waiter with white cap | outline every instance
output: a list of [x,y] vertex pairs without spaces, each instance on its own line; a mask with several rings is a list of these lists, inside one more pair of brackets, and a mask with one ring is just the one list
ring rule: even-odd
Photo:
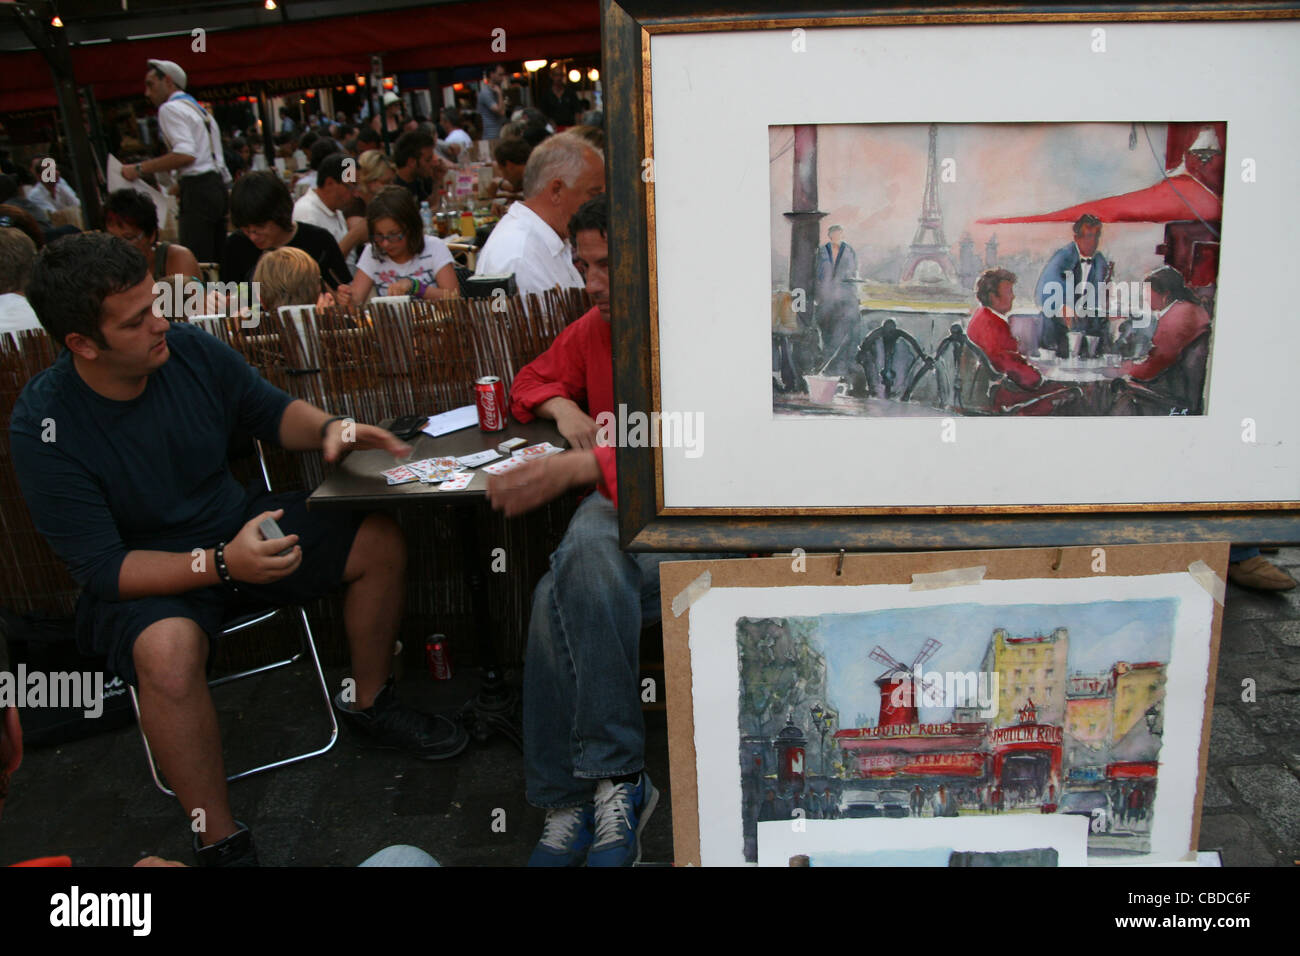
[[184,92],[187,80],[184,70],[172,61],[150,59],[145,79],[146,95],[158,108],[158,126],[169,151],[165,155],[122,168],[124,179],[134,180],[144,173],[178,171],[180,186],[179,242],[193,252],[200,262],[218,262],[225,241],[228,203],[227,190],[231,177],[225,164],[220,132],[214,119],[191,94]]

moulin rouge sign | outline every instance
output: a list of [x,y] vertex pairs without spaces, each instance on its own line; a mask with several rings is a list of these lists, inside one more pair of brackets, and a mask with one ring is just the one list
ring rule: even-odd
[[979,735],[985,731],[986,725],[980,722],[968,723],[945,722],[929,724],[901,724],[843,730],[836,733],[836,737],[842,739],[862,738],[867,739],[891,737],[914,737],[968,735]]
[[1004,728],[994,729],[989,732],[989,741],[996,745],[1015,743],[1028,743],[1061,744],[1063,737],[1063,732],[1061,726],[1030,724],[1024,724]]

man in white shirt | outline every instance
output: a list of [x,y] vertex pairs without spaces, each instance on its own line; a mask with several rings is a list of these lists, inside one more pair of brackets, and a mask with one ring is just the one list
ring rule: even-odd
[[80,208],[80,201],[75,192],[61,176],[54,160],[47,156],[38,156],[32,159],[31,170],[36,182],[26,190],[26,198],[34,205],[39,207],[49,215],[63,209]]
[[459,161],[463,151],[472,148],[473,142],[468,133],[460,127],[459,117],[456,110],[452,108],[443,108],[440,113],[439,120],[439,126],[443,136],[438,142],[437,147],[439,152],[454,162]]
[[367,238],[367,228],[365,220],[360,220],[356,228],[349,230],[342,210],[356,194],[355,160],[338,151],[322,159],[315,175],[318,183],[294,203],[293,220],[321,227],[333,236],[348,261],[349,268],[355,268],[357,246]]
[[193,252],[200,262],[213,262],[220,258],[226,235],[227,189],[231,177],[225,165],[220,136],[215,121],[194,97],[184,92],[187,80],[185,72],[174,61],[150,60],[145,80],[146,95],[158,108],[159,131],[170,150],[166,155],[122,168],[123,178],[134,180],[144,173],[176,171],[180,180],[179,241]]
[[580,137],[567,133],[550,137],[537,146],[529,156],[524,175],[524,199],[514,204],[496,226],[478,257],[476,275],[515,275],[519,292],[537,294],[557,287],[583,287],[582,278],[574,266],[567,232],[568,222],[583,203],[604,192],[603,154]]

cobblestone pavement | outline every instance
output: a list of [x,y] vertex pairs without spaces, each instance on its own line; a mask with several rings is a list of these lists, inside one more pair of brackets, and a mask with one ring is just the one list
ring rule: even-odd
[[[1199,844],[1202,850],[1220,850],[1224,866],[1296,865],[1300,857],[1300,588],[1276,594],[1249,591],[1229,583],[1225,601],[1204,804]],[[1300,580],[1300,548],[1283,548],[1278,556],[1265,556]]]
[[[232,784],[235,815],[253,826],[263,863],[274,865],[354,865],[384,845],[407,842],[427,850],[446,865],[518,865],[524,863],[541,829],[542,814],[524,803],[520,753],[501,737],[479,744],[452,761],[425,763],[392,753],[363,750],[346,733],[325,756]],[[1300,589],[1269,596],[1228,585],[1219,660],[1200,848],[1221,851],[1225,866],[1293,865],[1300,853]],[[79,865],[126,865],[149,853],[191,862],[188,823],[173,800],[155,791],[148,777],[138,734],[133,726],[59,747],[29,750],[0,823],[0,863],[65,852]],[[222,687],[216,695],[230,767],[268,759],[296,742],[319,737],[327,728],[304,674],[278,673]],[[662,712],[647,714],[647,765],[663,796],[644,836],[644,860],[668,863],[673,855],[666,726]],[[463,671],[451,682],[435,682],[411,671],[401,685],[404,699],[427,709],[450,709],[473,693],[477,680]],[[1300,548],[1289,548],[1272,560],[1300,577]],[[343,670],[330,668],[326,675],[337,684]]]

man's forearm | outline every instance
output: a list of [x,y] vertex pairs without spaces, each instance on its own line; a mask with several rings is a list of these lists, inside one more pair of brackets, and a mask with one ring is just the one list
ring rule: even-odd
[[581,412],[582,410],[575,402],[562,396],[555,396],[541,403],[532,409],[532,413],[537,417],[553,420],[558,420],[560,415],[569,410],[575,410]]
[[570,481],[570,487],[583,487],[596,484],[601,481],[603,475],[596,454],[590,450],[575,450],[566,452],[561,457],[568,457]]
[[340,252],[345,256],[356,246],[360,243],[367,241],[368,235],[368,226],[364,218],[357,218],[354,223],[353,219],[348,219],[348,231],[339,241]]
[[323,440],[321,432],[322,427],[332,416],[302,400],[294,400],[283,412],[279,430],[279,438],[282,448],[293,451],[304,451],[321,449]]
[[137,550],[128,552],[120,568],[118,584],[119,600],[131,600],[145,597],[178,594],[221,583],[217,572],[214,548],[205,548],[200,553],[188,552],[179,553]]
[[171,152],[161,156],[137,164],[139,171],[143,174],[163,172],[182,168],[193,163],[195,158],[186,154]]

